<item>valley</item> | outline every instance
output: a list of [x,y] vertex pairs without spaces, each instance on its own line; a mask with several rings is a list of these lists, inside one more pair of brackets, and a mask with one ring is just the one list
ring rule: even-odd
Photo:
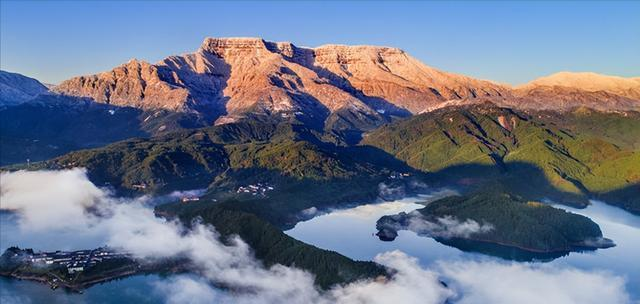
[[[206,38],[196,51],[150,63],[136,59],[99,74],[74,77],[54,86],[44,86],[35,79],[3,71],[0,78],[0,161],[3,186],[2,227],[14,232],[3,232],[1,276],[38,281],[83,293],[115,279],[133,280],[142,275],[165,282],[194,275],[224,294],[249,294],[274,290],[287,294],[298,284],[275,289],[270,280],[294,279],[316,299],[331,302],[342,292],[360,284],[397,284],[406,273],[382,262],[386,252],[407,246],[401,240],[411,234],[411,241],[438,252],[500,264],[505,262],[557,263],[590,254],[602,256],[631,247],[627,239],[584,213],[600,208],[613,208],[636,220],[640,210],[640,83],[635,79],[587,73],[562,72],[516,87],[451,73],[427,66],[401,49],[391,47],[328,45],[312,48],[254,38]],[[144,251],[146,260],[122,255],[115,264],[94,263],[80,270],[59,264],[44,266],[32,261],[44,254],[74,256],[84,248],[63,248],[47,253],[21,249],[27,246],[51,250],[35,237],[24,245],[14,237],[40,224],[27,216],[31,212],[55,212],[56,206],[79,200],[64,217],[92,247],[114,243]],[[67,181],[79,183],[56,188],[51,199],[26,196],[20,185],[46,189],[50,183]],[[315,228],[309,239],[300,229],[336,215],[348,217],[336,227]],[[110,234],[121,232],[120,227],[141,244],[131,244]],[[171,244],[152,238],[157,230],[175,238]],[[448,289],[444,271],[434,287]],[[337,243],[352,241],[367,247],[347,248]],[[71,198],[58,199],[83,187],[89,189]],[[431,264],[434,257],[409,262]],[[63,246],[70,239],[65,233],[57,244]],[[59,174],[73,176],[48,181]],[[37,209],[27,205],[47,201]],[[251,280],[237,279],[243,271]],[[147,263],[160,254],[161,262]],[[420,249],[408,246],[420,256]]]

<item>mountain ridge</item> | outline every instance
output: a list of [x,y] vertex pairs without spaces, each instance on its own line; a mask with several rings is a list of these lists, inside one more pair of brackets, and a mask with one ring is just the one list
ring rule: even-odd
[[63,94],[93,98],[100,102],[147,108],[161,107],[172,110],[200,110],[199,106],[214,108],[216,123],[232,122],[249,114],[258,114],[294,116],[310,115],[312,120],[325,120],[331,115],[344,112],[370,117],[374,126],[389,121],[391,116],[404,116],[418,112],[425,105],[441,102],[447,99],[481,95],[502,95],[507,88],[493,83],[445,72],[426,66],[400,49],[387,47],[326,45],[315,48],[298,47],[289,42],[272,42],[257,38],[206,38],[196,52],[166,58],[154,64],[136,60],[99,74],[72,78],[55,87],[54,91]]
[[[271,42],[258,37],[214,38],[207,37],[194,52],[169,56],[155,63],[133,59],[105,72],[71,78],[50,89],[51,94],[68,95],[73,98],[88,98],[98,103],[151,111],[159,110],[196,115],[209,125],[231,123],[244,119],[285,121],[305,124],[319,130],[329,130],[349,135],[349,142],[358,142],[360,134],[401,118],[450,106],[491,102],[500,106],[521,109],[536,109],[566,111],[581,107],[586,107],[604,111],[640,111],[640,78],[627,78],[589,73],[560,72],[515,87],[443,71],[426,65],[399,48],[382,46],[327,44],[316,47],[299,47],[290,42]],[[23,102],[36,95],[18,101]]]
[[32,99],[39,95],[47,92],[48,88],[42,83],[35,79],[18,73],[14,73],[0,70],[0,106],[7,106],[16,105]]

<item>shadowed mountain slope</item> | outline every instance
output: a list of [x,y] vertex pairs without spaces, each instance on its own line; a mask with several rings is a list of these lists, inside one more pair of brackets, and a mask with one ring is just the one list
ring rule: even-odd
[[38,95],[46,93],[49,89],[37,80],[20,74],[0,70],[0,107],[19,104],[34,98]]
[[[457,177],[458,182],[464,184],[479,184],[483,180],[500,179],[520,192],[537,199],[550,198],[581,204],[586,203],[586,199],[623,188],[633,191],[631,186],[640,182],[640,116],[637,112],[613,113],[603,113],[587,109],[580,109],[565,114],[549,111],[518,111],[487,104],[442,109],[382,127],[366,135],[362,144],[375,146],[397,157],[416,169],[443,175]],[[633,199],[624,206],[640,205],[640,201]],[[618,205],[623,200],[610,201]],[[637,211],[638,207],[626,209]],[[540,170],[540,174],[535,174],[535,170]],[[480,166],[475,169],[469,166]]]

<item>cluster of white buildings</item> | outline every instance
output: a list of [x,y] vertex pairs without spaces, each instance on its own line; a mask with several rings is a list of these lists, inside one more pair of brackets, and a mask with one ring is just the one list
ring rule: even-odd
[[142,183],[138,184],[131,185],[133,186],[131,187],[135,189],[139,189],[141,190],[146,189],[147,185],[146,187],[146,184]]
[[266,196],[267,191],[271,191],[274,190],[274,187],[270,185],[261,183],[256,183],[258,184],[253,184],[246,186],[240,186],[235,192],[239,194],[243,193],[250,194],[255,196],[259,195],[262,196]]
[[182,203],[187,203],[195,201],[199,201],[201,199],[197,196],[184,196],[186,197],[182,197],[181,200]]
[[24,257],[33,264],[56,265],[60,265],[65,266],[70,274],[83,271],[86,268],[94,265],[105,260],[120,258],[129,258],[129,254],[116,252],[105,247],[101,247],[93,250],[65,251],[45,252],[39,252],[30,254]]
[[402,179],[406,177],[408,177],[411,175],[408,173],[402,173],[394,172],[389,175],[390,180],[391,179]]

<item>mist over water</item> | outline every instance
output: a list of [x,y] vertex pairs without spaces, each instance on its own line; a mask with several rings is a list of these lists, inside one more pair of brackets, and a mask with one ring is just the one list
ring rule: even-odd
[[[154,218],[149,205],[153,198],[126,200],[115,198],[87,183],[84,171],[77,169],[67,171],[34,173],[38,180],[44,176],[57,178],[29,195],[22,186],[31,185],[31,174],[23,175],[18,179],[8,179],[3,174],[3,208],[9,207],[16,212],[0,212],[0,246],[3,250],[10,246],[31,247],[37,250],[84,249],[106,245],[118,245],[143,257],[185,254],[203,268],[200,274],[160,277],[155,275],[131,277],[91,287],[82,295],[49,290],[46,286],[31,282],[0,279],[0,298],[3,303],[40,303],[44,299],[51,303],[86,302],[118,303],[122,301],[184,303],[188,298],[191,303],[277,303],[285,300],[293,303],[442,303],[447,299],[456,303],[630,303],[630,298],[638,299],[637,283],[638,273],[633,268],[640,244],[638,218],[597,202],[587,209],[579,210],[601,225],[604,235],[613,239],[618,247],[587,253],[574,253],[549,263],[518,263],[462,251],[408,231],[401,231],[395,242],[381,242],[375,234],[375,223],[380,216],[422,208],[416,201],[432,200],[446,194],[437,192],[431,195],[334,211],[300,223],[286,233],[302,241],[360,260],[372,260],[397,270],[397,274],[388,282],[362,281],[322,292],[313,287],[311,275],[298,269],[281,266],[266,268],[253,258],[248,247],[240,239],[230,246],[219,243],[214,229],[199,224],[193,232],[183,231],[179,224]],[[67,196],[66,192],[52,191],[59,187],[55,182],[87,187],[83,195]],[[77,207],[87,204],[102,208],[107,217],[99,218],[78,211]],[[252,291],[248,293],[230,293],[213,287],[211,283],[218,281]],[[71,215],[78,217],[66,222],[59,222],[60,218]],[[445,288],[439,281],[445,281],[449,287]],[[38,220],[38,225],[28,225]],[[26,178],[28,183],[19,182]]]
[[[221,242],[215,228],[202,223],[192,223],[192,229],[186,229],[180,222],[157,217],[146,203],[150,198],[119,199],[89,183],[84,169],[71,170],[2,173],[1,181],[3,209],[15,210],[15,214],[4,213],[3,222],[18,227],[12,241],[24,248],[26,241],[14,237],[27,237],[31,232],[41,238],[45,235],[70,247],[81,245],[72,239],[77,235],[95,236],[98,240],[113,248],[124,250],[139,259],[149,259],[179,257],[186,258],[195,269],[194,276],[173,276],[153,283],[153,289],[163,295],[162,300],[171,303],[208,303],[212,301],[220,303],[320,303],[387,303],[392,299],[398,299],[405,303],[442,303],[454,293],[441,284],[434,273],[418,266],[416,260],[398,251],[387,252],[377,255],[373,260],[394,270],[394,275],[383,281],[369,279],[333,287],[329,290],[320,290],[314,283],[313,275],[301,269],[279,265],[267,267],[254,257],[251,248],[238,237]],[[13,290],[3,281],[0,293],[4,301],[15,301],[31,294],[12,294]],[[37,239],[31,241],[35,250],[42,250]],[[213,286],[228,286],[229,290],[221,290]],[[10,235],[4,235],[3,239],[9,242]],[[67,221],[63,219],[69,216],[74,216]]]
[[570,265],[585,269],[596,269],[604,271],[608,271],[625,276],[627,280],[627,285],[631,294],[636,301],[640,301],[640,264],[638,261],[640,258],[640,217],[629,213],[619,208],[608,205],[600,201],[592,200],[590,206],[584,209],[578,209],[555,204],[554,207],[566,209],[568,211],[586,216],[590,218],[600,226],[604,236],[610,238],[616,243],[615,247],[599,250],[593,252],[573,253],[566,258],[555,260],[554,263],[561,265]]
[[[380,252],[392,250],[399,250],[417,258],[422,267],[440,270],[444,275],[442,279],[452,285],[459,285],[460,281],[467,282],[468,286],[459,287],[469,293],[478,293],[480,288],[472,286],[471,282],[488,282],[484,288],[495,289],[503,284],[499,282],[491,282],[491,278],[479,275],[489,273],[513,281],[527,276],[532,277],[547,278],[536,284],[543,286],[543,282],[552,282],[561,277],[569,280],[570,274],[581,273],[571,280],[580,281],[585,277],[603,275],[609,279],[602,282],[603,286],[610,286],[618,279],[634,301],[640,300],[640,267],[637,262],[640,251],[640,218],[623,210],[594,200],[587,209],[576,209],[561,205],[553,206],[589,217],[599,225],[605,237],[610,238],[616,243],[616,247],[583,252],[574,252],[549,262],[533,262],[519,263],[472,252],[465,252],[456,248],[444,245],[429,237],[422,237],[411,231],[405,230],[398,231],[398,236],[393,242],[382,242],[376,235],[376,221],[383,216],[420,209],[424,206],[416,203],[425,199],[418,197],[388,202],[360,206],[344,210],[337,210],[298,224],[286,233],[293,237],[324,249],[334,250],[354,259],[368,260]],[[502,304],[501,299],[489,298],[470,298]],[[563,288],[572,288],[559,280],[556,285]],[[464,273],[474,273],[478,275],[464,279]],[[531,299],[537,299],[536,295],[527,295]],[[526,299],[525,293],[517,299]],[[453,280],[447,279],[446,275],[453,276]],[[593,282],[593,277],[585,281]],[[548,293],[552,290],[539,290]],[[588,303],[594,300],[584,300]]]

